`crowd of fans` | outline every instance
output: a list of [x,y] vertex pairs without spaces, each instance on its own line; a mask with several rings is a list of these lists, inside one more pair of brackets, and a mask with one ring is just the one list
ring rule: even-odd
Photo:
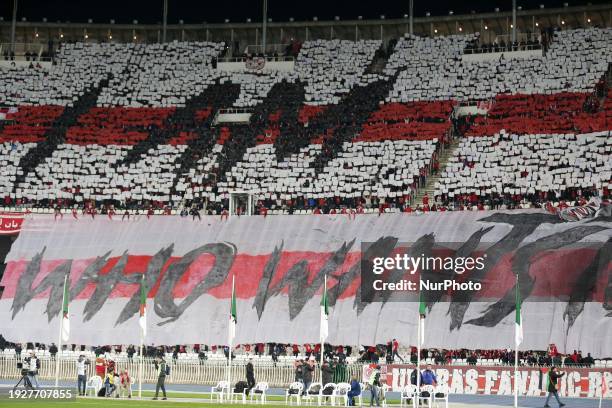
[[[324,360],[344,365],[350,362],[372,364],[417,363],[417,348],[413,346],[401,347],[395,338],[385,344],[353,346],[324,344]],[[456,364],[458,362],[469,365],[484,364],[493,364],[514,365],[514,349],[499,349],[485,350],[422,348],[420,356],[422,361],[432,362],[438,365]],[[292,362],[303,362],[313,359],[318,363],[321,359],[321,344],[257,343],[237,345],[232,350],[232,359],[241,354],[247,358],[269,356],[274,364],[278,363],[280,357],[293,357]],[[519,360],[522,365],[535,366],[591,366],[596,362],[590,353],[584,354],[579,350],[564,354],[559,352],[555,344],[550,344],[547,350],[531,350],[519,351]],[[225,345],[212,345],[194,344],[192,345],[157,346],[144,346],[143,356],[154,358],[163,357],[178,360],[180,354],[195,354],[202,363],[212,356],[222,354],[228,360],[230,348]],[[129,360],[139,355],[139,347],[132,345],[111,345],[92,347],[73,344],[63,346],[63,349],[78,353],[90,351],[96,356],[110,356],[124,354]],[[55,343],[48,345],[40,343],[9,343],[0,335],[0,353],[6,349],[14,349],[17,356],[21,356],[22,350],[48,350],[50,357],[55,358],[59,351]],[[610,357],[600,357],[606,359]]]

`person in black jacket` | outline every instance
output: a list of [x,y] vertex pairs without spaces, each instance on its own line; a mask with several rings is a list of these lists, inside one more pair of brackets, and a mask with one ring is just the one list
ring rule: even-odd
[[246,366],[246,370],[247,390],[246,392],[248,396],[250,391],[256,384],[254,374],[254,367],[252,362],[252,358],[250,358]]
[[549,373],[548,386],[548,395],[544,407],[551,407],[548,403],[551,395],[555,397],[560,407],[566,406],[560,401],[557,390],[557,385],[558,379],[565,375],[565,372],[558,372],[556,366],[552,366]]
[[314,369],[314,359],[310,359],[304,364],[303,369],[303,377],[304,389],[303,393],[305,396],[307,392],[309,387],[312,382],[312,380]]

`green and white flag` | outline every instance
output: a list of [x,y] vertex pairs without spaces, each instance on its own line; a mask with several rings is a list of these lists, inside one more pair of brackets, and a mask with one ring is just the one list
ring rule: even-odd
[[147,291],[146,287],[145,278],[144,274],[143,274],[140,287],[140,310],[139,323],[141,331],[142,339],[146,337],[147,326],[146,311]]
[[522,320],[521,305],[521,301],[519,285],[518,277],[517,275],[516,288],[516,301],[515,310],[516,308],[515,317],[515,344],[517,347],[522,343],[523,339],[523,329]]
[[425,337],[424,332],[425,334],[425,327],[424,329],[426,310],[426,304],[424,300],[423,299],[422,292],[420,292],[419,297],[419,317],[420,327],[419,340],[421,347],[424,343]]
[[68,279],[67,275],[64,284],[63,302],[62,313],[62,326],[61,324],[62,329],[61,336],[64,343],[68,342],[70,335],[69,307],[70,297]]
[[230,312],[229,321],[228,340],[228,344],[231,348],[236,335],[237,313],[236,302],[235,283],[233,277],[232,282],[232,292]]
[[328,320],[329,316],[328,302],[327,289],[327,278],[325,275],[324,288],[320,305],[320,309],[321,314],[320,319],[320,340],[323,344],[327,338],[329,334]]

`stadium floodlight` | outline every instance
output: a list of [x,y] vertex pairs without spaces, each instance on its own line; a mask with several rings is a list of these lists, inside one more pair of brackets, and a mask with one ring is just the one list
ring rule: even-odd
[[179,20],[179,24],[182,24],[180,25],[184,24],[184,20],[180,19],[182,20]]
[[46,23],[48,21],[46,17],[44,17],[43,16],[42,21]]
[[563,5],[564,7],[568,7],[570,5],[566,2],[564,2]]
[[497,13],[500,11],[499,7],[497,7],[493,10]]
[[295,22],[294,17],[290,17],[289,20],[290,22],[294,22],[294,20]]
[[425,14],[426,17],[430,17],[431,15],[431,14],[428,10]]
[[313,21],[318,21],[318,17],[314,16],[313,19]]
[[109,40],[112,40],[113,36],[112,38],[112,35],[109,35]]
[[562,25],[565,25],[565,21],[563,19],[561,22]]
[[247,23],[251,23],[251,18],[247,18],[246,21]]
[[338,16],[334,16],[334,20],[337,21],[341,20],[340,19],[340,17]]
[[404,14],[403,17],[405,19],[409,17],[407,14]]
[[540,9],[544,9],[545,7],[545,5],[544,4],[540,4],[539,7]]
[[27,20],[26,17],[22,17],[21,21],[24,22],[28,21]]
[[484,27],[484,30],[488,30],[488,26],[486,24]]
[[436,29],[434,29],[434,33],[436,33],[437,35],[438,31],[437,29]]
[[587,18],[587,23],[591,23],[591,19],[589,18]]
[[385,19],[385,15],[380,15],[380,19],[383,20]]
[[230,21],[230,20],[226,18],[224,21],[225,23],[229,23]]
[[358,18],[358,20],[362,20],[363,18],[364,17],[360,15],[356,18]]
[[535,22],[535,26],[538,27],[539,26],[539,22]]
[[115,24],[115,20],[113,19],[111,19],[110,22],[110,24]]
[[451,10],[447,13],[450,15],[454,15],[454,11],[452,10]]
[[137,40],[137,36],[135,34],[133,37],[134,42],[135,41]]
[[88,21],[89,24],[93,23],[93,19],[89,18]]
[[38,38],[39,36],[38,32],[35,33],[35,38]]
[[522,10],[522,6],[517,6],[517,10],[521,11]]
[[272,18],[268,18],[267,22],[268,20],[268,24],[269,23],[273,22]]
[[86,39],[90,38],[89,37],[88,34],[85,34],[84,37]]
[[134,19],[136,20],[133,20],[133,24],[138,24],[138,20]]
[[463,30],[463,29],[460,25],[459,27],[459,31],[462,32]]
[[511,23],[510,28],[514,28],[514,25],[512,24]]

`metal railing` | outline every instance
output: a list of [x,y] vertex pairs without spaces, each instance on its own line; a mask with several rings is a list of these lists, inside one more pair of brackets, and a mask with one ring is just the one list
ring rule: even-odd
[[[184,384],[215,385],[220,381],[227,380],[227,361],[212,361],[196,359],[180,359],[178,360],[168,360],[171,370],[166,382],[170,384]],[[295,379],[295,371],[293,365],[288,363],[279,363],[275,364],[268,362],[254,365],[255,378],[259,381],[269,383],[270,387],[281,388],[288,386]],[[17,367],[18,359],[13,357],[0,358],[0,378],[17,381],[21,376],[20,371]],[[59,358],[60,366],[59,377],[60,381],[76,381],[77,377],[76,358]],[[142,359],[143,383],[154,383],[158,380],[153,358],[147,357]],[[116,362],[117,372],[127,369],[131,377],[137,380],[139,371],[140,360],[136,356],[132,359],[127,359]],[[56,360],[52,359],[41,360],[41,366],[38,376],[40,380],[51,380],[55,378]],[[246,378],[245,361],[232,362],[231,373],[232,381],[237,381]],[[346,366],[346,378],[347,382],[353,375],[361,378],[363,364],[351,364]],[[88,376],[95,375],[95,361],[90,360],[88,367]],[[313,374],[313,381],[320,381],[320,371],[317,366]]]

